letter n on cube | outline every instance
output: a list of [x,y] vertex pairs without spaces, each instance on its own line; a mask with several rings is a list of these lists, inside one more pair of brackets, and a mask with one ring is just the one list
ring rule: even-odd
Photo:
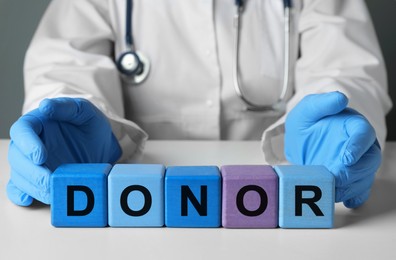
[[174,166],[167,169],[165,177],[165,225],[169,227],[220,227],[221,201],[221,177],[218,167],[214,166]]

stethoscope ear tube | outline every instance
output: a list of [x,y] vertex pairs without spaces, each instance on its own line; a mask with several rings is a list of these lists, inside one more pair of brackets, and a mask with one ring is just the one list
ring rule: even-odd
[[283,78],[283,82],[282,91],[279,100],[281,101],[285,99],[290,83],[290,77],[291,59],[290,55],[291,43],[290,39],[291,33],[290,27],[291,23],[291,20],[290,7],[289,7],[285,5],[284,14],[284,57]]
[[286,106],[285,98],[290,84],[290,36],[291,32],[290,30],[291,16],[290,11],[291,1],[285,1],[284,10],[284,59],[283,78],[282,89],[281,93],[277,102],[271,105],[267,105],[257,104],[248,99],[244,93],[242,85],[240,81],[239,72],[239,46],[240,24],[240,16],[242,11],[243,11],[241,2],[240,6],[238,3],[243,1],[236,1],[236,12],[234,18],[234,50],[233,73],[233,80],[234,86],[236,93],[241,100],[247,105],[246,110],[259,112],[272,111],[283,113],[285,112]]

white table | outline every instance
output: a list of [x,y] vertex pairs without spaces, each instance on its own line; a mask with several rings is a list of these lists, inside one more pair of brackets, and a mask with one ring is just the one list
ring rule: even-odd
[[[53,228],[50,223],[50,207],[37,203],[31,207],[26,208],[13,205],[6,197],[5,187],[9,177],[9,167],[7,161],[8,140],[0,140],[0,260],[17,259],[49,259],[53,260],[68,259],[236,259],[374,259],[396,259],[396,143],[388,143],[385,151],[382,171],[377,178],[369,202],[358,210],[348,210],[340,204],[336,204],[335,219],[335,228],[328,230],[301,229],[297,230],[275,229],[226,229],[222,228],[208,229],[141,228]],[[185,141],[149,141],[146,147],[146,152],[142,160],[143,163],[162,163],[166,165],[209,165],[242,164],[262,164],[263,160],[260,151],[259,142],[207,142]]]

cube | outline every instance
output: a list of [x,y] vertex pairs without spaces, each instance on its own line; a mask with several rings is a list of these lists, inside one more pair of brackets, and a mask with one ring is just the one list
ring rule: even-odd
[[222,226],[228,228],[274,228],[278,226],[278,177],[271,166],[265,165],[226,165],[221,168],[221,173],[223,182],[222,201]]
[[164,182],[165,166],[157,164],[117,164],[112,169],[108,178],[109,203],[108,205],[109,225],[113,227],[160,227],[164,225]]
[[283,228],[333,228],[335,195],[335,185],[334,176],[323,166],[304,166],[290,165],[288,166],[275,166],[274,168],[279,177],[279,226]]
[[221,179],[218,167],[214,166],[176,166],[167,168],[165,179],[165,225],[169,227],[220,227],[221,201]]
[[51,175],[51,215],[52,225],[58,227],[102,227],[107,226],[107,178],[111,168],[111,164],[64,164],[57,168],[55,172]]

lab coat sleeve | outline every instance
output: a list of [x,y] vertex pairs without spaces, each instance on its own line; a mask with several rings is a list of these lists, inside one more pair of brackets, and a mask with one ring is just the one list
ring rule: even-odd
[[35,34],[26,54],[24,70],[25,80],[25,98],[23,114],[37,107],[40,101],[45,98],[63,97],[63,96],[84,98],[90,101],[100,109],[109,119],[113,131],[118,140],[123,151],[120,161],[135,161],[141,154],[148,135],[134,123],[124,119],[124,113],[121,81],[113,59],[114,47],[114,36],[109,15],[109,0],[53,0],[46,11]]
[[[339,91],[347,95],[349,99],[349,106],[355,109],[365,116],[375,129],[380,146],[384,148],[386,133],[385,115],[390,109],[392,104],[387,92],[387,84],[386,73],[382,56],[368,11],[363,0],[346,1],[342,0],[308,0],[302,2],[302,7],[298,21],[298,25],[300,56],[296,63],[295,72],[295,94],[287,104],[287,113],[307,94]],[[286,163],[284,152],[284,124],[286,116],[285,115],[263,133],[262,146],[266,161],[272,164]]]

